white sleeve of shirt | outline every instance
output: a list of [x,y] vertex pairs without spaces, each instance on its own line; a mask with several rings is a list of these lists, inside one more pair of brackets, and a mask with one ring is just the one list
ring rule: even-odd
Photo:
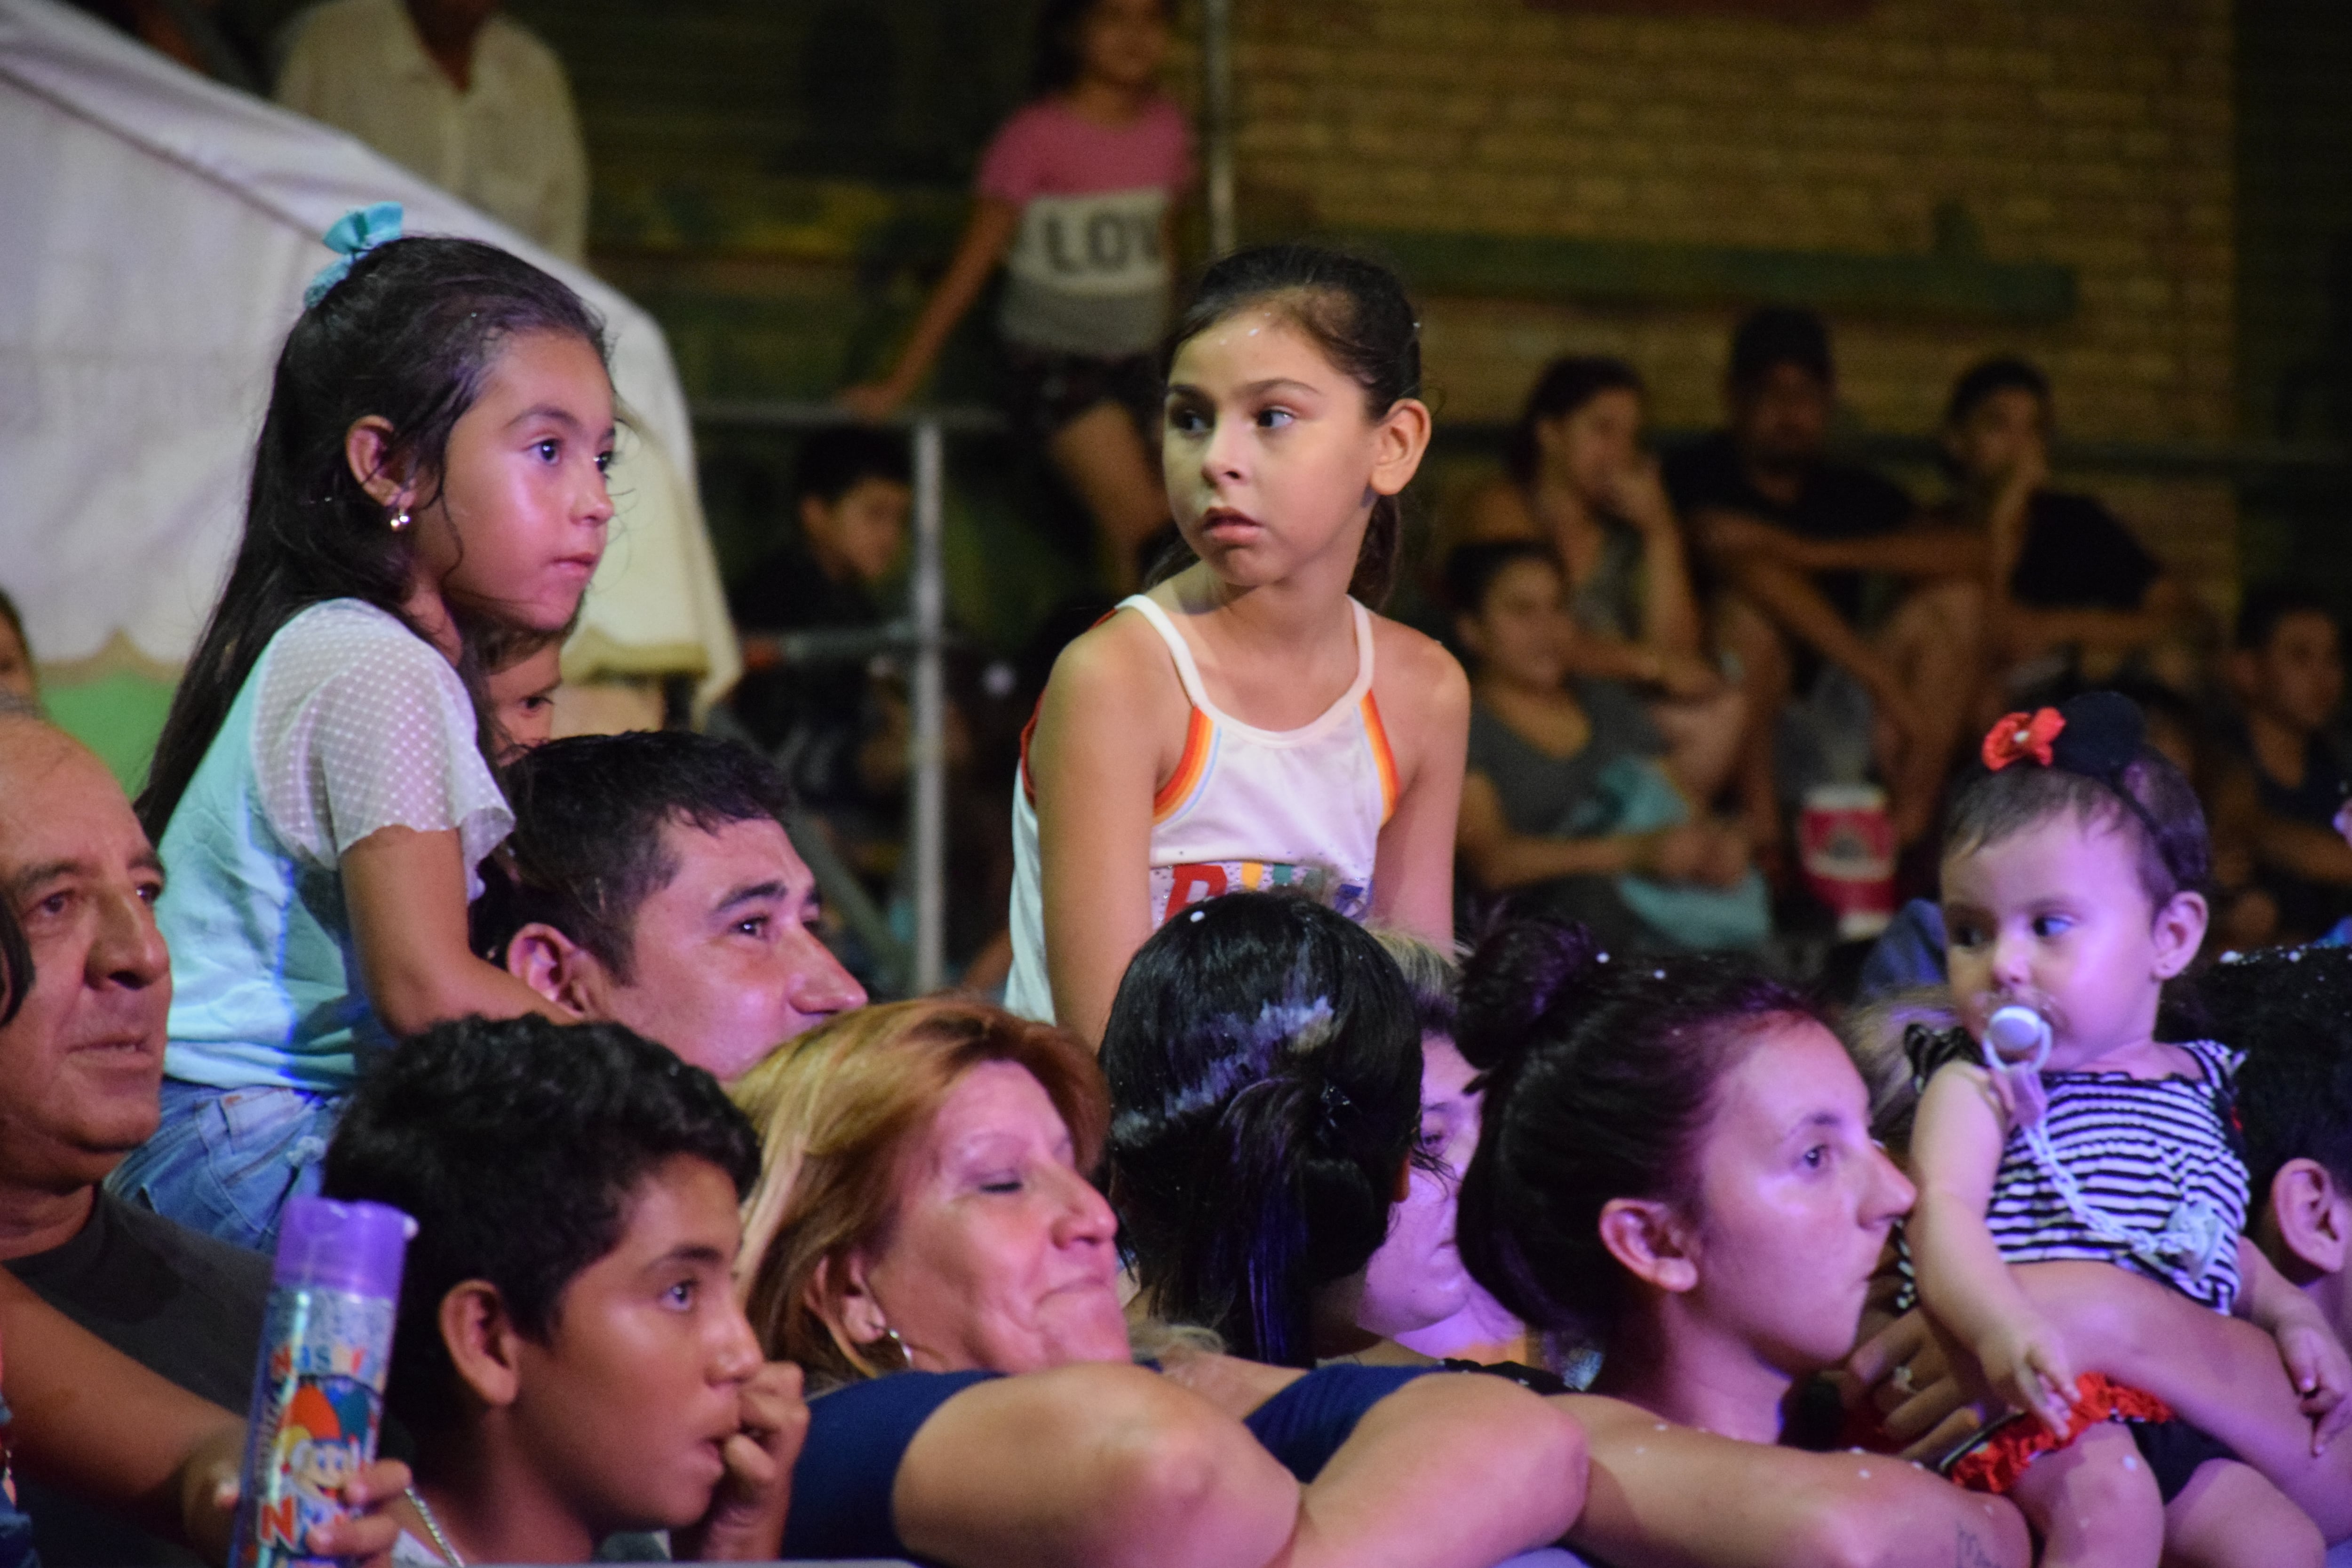
[[461,679],[443,657],[386,613],[353,601],[315,606],[289,624],[264,654],[253,729],[254,767],[263,810],[280,838],[318,868],[333,868],[352,846],[386,826],[460,834],[470,899],[478,895],[478,864],[512,830],[513,816],[478,750],[475,712]]

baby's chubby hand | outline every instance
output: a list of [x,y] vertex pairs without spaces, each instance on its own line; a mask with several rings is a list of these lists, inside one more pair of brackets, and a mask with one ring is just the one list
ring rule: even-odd
[[2001,1324],[1975,1350],[1992,1389],[2015,1407],[2036,1417],[2053,1433],[2064,1436],[2071,1424],[2076,1382],[2058,1335],[2039,1315],[2030,1315]]

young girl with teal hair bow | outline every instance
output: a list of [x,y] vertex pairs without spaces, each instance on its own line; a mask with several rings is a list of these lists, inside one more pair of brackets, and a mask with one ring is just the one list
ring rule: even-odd
[[603,551],[613,506],[605,483],[615,426],[602,323],[567,286],[504,251],[468,239],[399,237],[400,208],[387,203],[348,215],[325,237],[341,257],[315,280],[278,359],[254,460],[244,535],[228,581],[177,690],[138,809],[172,876],[157,914],[174,959],[162,1131],[117,1170],[114,1185],[182,1222],[246,1246],[269,1247],[285,1197],[311,1188],[337,1106],[368,1056],[440,1018],[541,1010],[535,993],[468,951],[466,906],[479,889],[476,868],[512,826],[489,761],[497,748],[479,690],[486,663],[567,629]]

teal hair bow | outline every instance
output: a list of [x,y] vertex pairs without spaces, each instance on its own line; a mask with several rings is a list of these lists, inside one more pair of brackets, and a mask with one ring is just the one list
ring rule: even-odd
[[326,294],[347,276],[355,260],[378,246],[400,237],[404,210],[398,202],[383,202],[349,211],[323,234],[322,244],[339,253],[337,258],[318,273],[305,289],[304,309],[314,308]]

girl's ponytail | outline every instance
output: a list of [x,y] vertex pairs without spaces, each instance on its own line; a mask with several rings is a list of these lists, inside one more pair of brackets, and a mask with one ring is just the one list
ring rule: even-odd
[[1419,1128],[1421,1058],[1413,1004],[1393,961],[1354,922],[1303,898],[1241,892],[1207,901],[1167,922],[1139,952],[1118,990],[1102,1050],[1113,1101],[1110,1194],[1122,1221],[1122,1242],[1158,1316],[1214,1330],[1236,1353],[1276,1364],[1311,1365],[1308,1319],[1314,1289],[1361,1269],[1385,1239],[1395,1185]]
[[[1161,362],[1163,379],[1180,346],[1226,318],[1254,304],[1271,304],[1282,310],[1329,360],[1362,387],[1371,417],[1380,418],[1402,399],[1419,397],[1422,391],[1420,325],[1412,304],[1395,273],[1370,259],[1317,247],[1292,244],[1252,247],[1234,252],[1211,266],[1171,334]],[[1368,606],[1381,606],[1391,591],[1402,549],[1402,498],[1381,497],[1375,500],[1349,590]]]

